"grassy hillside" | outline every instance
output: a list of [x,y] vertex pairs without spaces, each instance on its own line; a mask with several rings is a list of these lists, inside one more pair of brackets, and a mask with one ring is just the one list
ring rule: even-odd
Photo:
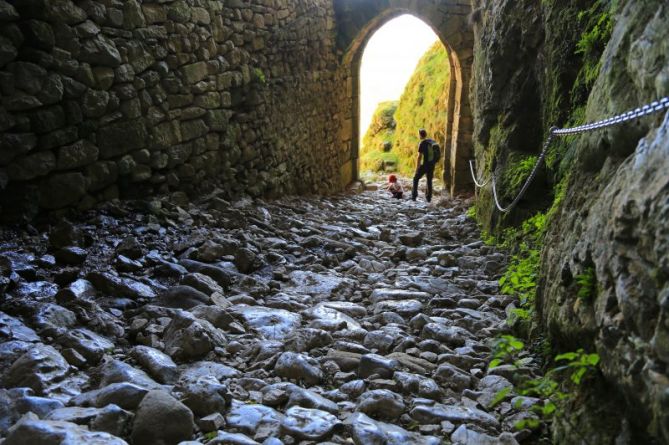
[[[399,159],[392,147],[396,124],[394,117],[399,101],[388,101],[379,103],[375,111],[368,129],[363,139],[363,147],[360,162],[360,171],[379,171],[383,170],[385,164],[385,171],[393,170],[387,164],[398,166]],[[390,151],[385,151],[384,146],[389,144],[391,148]]]
[[[440,42],[436,42],[420,60],[399,101],[381,103],[375,113],[371,124],[364,138],[361,153],[361,171],[376,170],[381,166],[380,159],[397,159],[397,172],[410,177],[414,172],[417,146],[419,141],[418,128],[426,128],[429,136],[439,142],[444,153],[444,130],[446,123],[446,99],[449,80],[449,66],[446,50]],[[384,153],[382,144],[387,141],[392,144],[391,152]],[[393,123],[389,116],[395,106]],[[441,166],[439,166],[436,177],[441,177]]]

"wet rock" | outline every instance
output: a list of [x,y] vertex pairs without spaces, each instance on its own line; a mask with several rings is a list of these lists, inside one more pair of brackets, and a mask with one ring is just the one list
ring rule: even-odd
[[249,273],[256,269],[258,265],[258,261],[257,256],[253,251],[247,248],[241,248],[235,252],[234,259],[235,265],[240,272],[245,273]]
[[353,303],[345,301],[328,301],[321,303],[323,307],[329,308],[345,314],[353,318],[362,318],[367,316],[367,309],[363,306]]
[[432,379],[420,375],[397,371],[393,376],[394,380],[399,383],[401,391],[406,394],[411,394],[430,399],[437,400],[441,399],[442,392],[440,386]]
[[115,267],[117,271],[122,272],[133,272],[141,270],[143,268],[143,264],[139,261],[133,260],[123,255],[119,255],[116,259],[115,263]]
[[462,424],[451,436],[451,442],[455,445],[517,445],[518,443],[512,433],[503,433],[497,437],[490,436],[473,430]]
[[330,436],[336,428],[342,425],[338,418],[329,413],[320,410],[310,409],[295,406],[288,409],[282,422],[282,429],[287,433],[295,436],[300,439],[318,441]]
[[260,443],[254,440],[243,434],[239,433],[231,433],[223,431],[218,431],[217,435],[213,439],[206,444],[211,445],[260,445]]
[[487,407],[492,403],[498,393],[506,388],[513,390],[514,388],[513,384],[503,377],[492,375],[488,375],[481,379],[476,388],[483,393],[477,400],[482,406]]
[[311,408],[329,412],[333,414],[337,414],[339,410],[337,404],[318,394],[313,391],[308,390],[292,384],[288,384],[285,388],[288,398],[286,403],[286,407],[299,406],[306,408]]
[[303,293],[313,296],[328,297],[337,289],[344,285],[346,281],[339,277],[306,271],[295,271],[290,274],[290,279],[293,284],[293,290],[298,293]]
[[332,336],[327,332],[319,329],[307,328],[303,328],[295,331],[288,336],[285,341],[285,348],[287,351],[298,352],[309,352],[311,349],[323,347],[331,344],[333,340]]
[[83,264],[89,254],[86,250],[79,247],[73,246],[68,247],[64,247],[56,251],[54,255],[56,259],[59,264],[70,265],[79,265]]
[[310,386],[318,384],[324,376],[317,361],[307,355],[290,352],[284,352],[278,359],[275,366],[274,371],[278,376],[298,381],[302,381],[306,384]]
[[226,416],[227,427],[237,429],[259,440],[273,436],[275,437],[279,435],[280,427],[284,417],[282,414],[271,408],[263,405],[255,404],[246,404],[233,399],[231,407]]
[[401,396],[391,391],[383,389],[378,389],[365,392],[360,397],[356,409],[374,418],[389,419],[396,419],[404,413],[405,409],[405,405]]
[[88,361],[93,364],[97,364],[101,360],[105,353],[109,353],[114,348],[114,344],[110,340],[84,328],[78,328],[69,331],[58,340],[63,346],[72,348],[82,355]]
[[150,391],[141,402],[136,413],[131,435],[133,443],[156,443],[175,444],[191,438],[195,428],[193,414],[187,407],[164,391]]
[[191,314],[180,310],[174,317],[165,330],[164,336],[165,348],[166,353],[176,360],[185,360],[202,358],[216,347],[223,347],[227,342],[226,338],[222,332],[207,321],[198,319]]
[[33,317],[35,327],[49,335],[60,335],[75,325],[77,321],[75,313],[61,306],[55,304],[47,303],[40,306]]
[[219,412],[225,412],[232,401],[232,397],[227,385],[222,383],[212,375],[207,376],[192,376],[181,379],[175,389],[181,394],[181,401],[192,410],[195,415],[200,416],[206,416],[212,413]]
[[39,395],[48,395],[50,387],[64,379],[70,371],[70,367],[66,361],[58,351],[51,346],[40,344],[34,344],[30,349],[17,359],[5,373],[2,380],[4,387],[28,387],[32,389]]
[[126,410],[135,410],[141,401],[148,392],[147,388],[126,382],[119,382],[110,384],[99,389],[80,394],[72,400],[73,404],[80,406],[91,406],[100,408],[111,404],[119,406]]
[[370,331],[366,334],[363,345],[370,350],[374,350],[379,353],[384,354],[390,351],[398,339],[397,336],[391,334],[383,330],[376,330],[374,331]]
[[264,338],[274,340],[283,340],[294,330],[300,326],[301,320],[301,315],[280,309],[273,309],[260,306],[237,306],[230,309],[233,312],[240,315],[248,327],[252,328],[261,334]]
[[478,409],[464,406],[435,404],[431,406],[421,405],[412,409],[410,414],[412,418],[423,424],[434,424],[446,420],[457,424],[462,423],[472,423],[485,428],[498,428],[499,424],[496,418],[488,413]]
[[423,309],[423,304],[416,300],[399,300],[395,301],[381,301],[375,304],[374,311],[376,314],[388,311],[389,312],[394,312],[403,317],[412,317],[420,313]]
[[160,382],[166,384],[175,382],[178,377],[177,365],[172,360],[169,356],[154,348],[139,345],[135,347],[131,350],[130,354],[143,368],[147,369],[149,373]]
[[235,333],[244,333],[243,328],[228,311],[218,306],[201,306],[194,307],[190,312],[197,318],[202,319],[207,321],[215,327],[226,331],[229,330],[235,330]]
[[208,304],[210,300],[208,295],[192,287],[185,285],[178,285],[170,288],[160,294],[155,303],[164,307],[184,309],[190,309],[201,304]]
[[398,237],[401,243],[407,246],[413,247],[417,247],[422,243],[424,235],[423,232],[417,231],[407,232],[399,235]]
[[306,295],[296,295],[281,292],[265,297],[265,306],[270,308],[283,309],[292,312],[298,312],[309,308],[313,297]]
[[125,441],[108,433],[102,432],[93,432],[84,427],[68,422],[40,420],[28,415],[11,428],[3,444],[8,445],[43,444],[64,444],[68,443],[75,444],[116,445],[128,445]]
[[407,300],[425,301],[431,299],[431,294],[425,292],[401,289],[375,289],[370,296],[371,302],[375,304],[384,301]]
[[154,299],[156,295],[152,288],[147,285],[129,278],[123,278],[112,275],[110,273],[90,272],[86,277],[94,286],[98,290],[108,295],[112,295],[117,297],[141,298],[146,299]]
[[214,279],[206,275],[199,273],[192,273],[184,276],[181,283],[196,289],[201,292],[210,296],[214,293],[218,293],[223,294],[224,290]]
[[202,431],[206,433],[216,431],[222,428],[225,424],[225,419],[222,414],[217,412],[204,417],[203,417],[197,421],[198,426]]
[[40,337],[35,332],[34,330],[26,326],[18,319],[0,311],[0,338],[3,342],[13,340],[27,342],[40,342]]
[[240,377],[241,373],[236,369],[221,363],[206,361],[202,361],[191,365],[183,371],[180,377],[181,380],[193,380],[202,377],[212,377],[220,381],[223,381],[230,378]]
[[26,393],[26,394],[14,400],[12,405],[18,414],[25,414],[31,412],[35,414],[41,418],[45,418],[50,412],[64,407],[64,404],[60,401],[44,397],[38,397]]
[[463,346],[470,335],[468,331],[454,326],[447,326],[437,323],[427,323],[422,330],[421,337],[429,339],[433,339],[444,343],[450,347],[456,347]]
[[101,431],[109,433],[116,436],[120,436],[124,435],[129,425],[132,415],[131,413],[122,409],[116,405],[108,405],[103,408],[64,407],[51,411],[45,418],[45,420],[60,421],[69,422],[88,427],[92,431]]
[[216,283],[225,289],[230,285],[233,280],[234,273],[224,268],[192,260],[185,259],[180,261],[181,265],[185,267],[189,272],[196,273],[200,273],[209,277],[216,281]]
[[435,437],[423,436],[419,434],[410,432],[396,425],[386,423],[378,422],[359,412],[351,414],[345,421],[345,424],[350,433],[353,440],[356,445],[371,444],[377,444],[398,445],[405,444],[428,445],[437,445],[442,443],[441,439]]
[[[332,308],[325,304],[319,304],[304,312],[305,317],[325,322],[320,326],[333,326],[334,330],[347,329],[360,329],[361,325],[356,320],[342,312]],[[319,325],[312,325],[312,327],[316,327]]]
[[392,378],[393,373],[398,369],[400,365],[398,361],[394,359],[389,359],[376,354],[366,354],[362,356],[361,355],[358,370],[358,376],[364,379],[376,374],[377,375],[382,378]]
[[139,241],[133,236],[129,236],[120,241],[116,247],[116,254],[121,255],[133,260],[139,260],[143,255],[143,247]]
[[435,379],[452,389],[460,392],[467,388],[472,388],[476,380],[468,373],[450,364],[444,363],[438,367],[435,375]]
[[96,294],[96,290],[92,283],[84,279],[78,279],[56,293],[56,300],[61,304],[67,305],[68,303],[72,303],[84,301],[94,298]]
[[161,386],[153,380],[144,372],[124,362],[114,359],[105,361],[98,367],[97,372],[99,379],[99,387],[101,388],[111,384],[124,382],[133,384],[142,388],[151,389],[155,389]]

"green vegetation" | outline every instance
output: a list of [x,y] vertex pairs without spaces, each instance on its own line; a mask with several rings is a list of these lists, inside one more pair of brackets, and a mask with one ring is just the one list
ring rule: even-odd
[[[596,0],[589,9],[582,11],[578,14],[578,20],[584,27],[584,31],[576,45],[576,53],[582,55],[583,59],[583,64],[575,84],[575,88],[582,88],[589,92],[599,73],[601,66],[601,56],[610,37],[613,29],[612,10],[615,7],[614,2],[602,0]],[[572,95],[579,92],[572,89]]]
[[[447,116],[447,98],[449,82],[449,65],[447,52],[440,42],[436,42],[420,60],[399,101],[384,102],[379,105],[373,117],[372,122],[363,139],[360,161],[361,171],[370,170],[379,170],[383,166],[382,161],[395,161],[395,170],[404,175],[412,175],[415,169],[416,152],[419,140],[417,132],[418,128],[426,128],[429,136],[437,141],[442,146],[442,157],[445,151],[444,142],[444,132]],[[442,176],[442,168],[439,164],[434,176],[437,178]],[[385,143],[390,143],[391,147],[389,152],[383,152]]]
[[[556,355],[552,361],[553,365],[548,368],[543,376],[531,379],[518,375],[513,387],[507,387],[499,391],[490,403],[490,407],[494,407],[508,398],[514,392],[520,395],[514,402],[514,408],[520,408],[525,402],[531,400],[524,397],[541,399],[530,407],[530,411],[536,416],[523,418],[515,424],[515,429],[538,429],[543,422],[550,422],[559,417],[563,418],[568,414],[567,403],[574,398],[576,391],[588,377],[596,374],[600,358],[596,353],[587,353],[582,349],[575,351]],[[493,349],[493,359],[489,364],[489,369],[505,364],[518,368],[524,364],[523,356],[527,354],[523,341],[511,335],[504,335],[496,340]]]
[[501,182],[506,194],[513,195],[515,196],[519,191],[530,175],[539,157],[535,155],[527,155],[515,152],[511,152],[509,157],[508,166],[504,171]]
[[379,104],[376,109],[369,127],[363,139],[363,148],[360,160],[360,171],[369,171],[395,170],[400,161],[398,156],[393,149],[393,145],[396,123],[394,117],[399,101],[386,101]]
[[577,297],[585,301],[591,301],[595,296],[597,291],[596,286],[596,280],[594,268],[588,267],[585,272],[576,276],[576,281],[578,289],[577,293]]
[[265,74],[262,70],[263,69],[255,67],[253,71],[254,79],[259,83],[265,85],[267,80]]

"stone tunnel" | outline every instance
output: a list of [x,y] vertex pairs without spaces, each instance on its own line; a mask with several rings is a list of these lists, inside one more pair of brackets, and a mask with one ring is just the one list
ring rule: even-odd
[[449,58],[451,77],[448,89],[447,106],[447,125],[444,131],[447,140],[442,141],[446,154],[444,158],[444,181],[451,194],[472,191],[472,183],[468,168],[468,161],[473,154],[472,145],[473,122],[468,93],[472,74],[474,35],[467,21],[472,8],[466,1],[448,1],[428,0],[424,1],[400,0],[375,0],[362,2],[354,0],[342,0],[334,2],[337,27],[337,45],[344,53],[343,61],[344,69],[350,70],[350,83],[352,114],[346,125],[351,125],[352,158],[357,159],[360,132],[366,129],[359,129],[359,77],[361,61],[365,46],[373,34],[388,21],[402,14],[410,14],[421,19],[433,29],[448,52]]
[[3,221],[28,220],[40,212],[70,207],[88,209],[103,201],[181,190],[195,193],[216,182],[231,196],[242,194],[267,197],[307,193],[325,194],[338,191],[357,179],[359,120],[359,67],[363,48],[374,31],[398,14],[414,14],[432,27],[449,50],[452,77],[448,99],[448,119],[445,179],[452,193],[471,190],[465,161],[471,156],[472,118],[468,95],[473,57],[473,34],[467,23],[468,6],[465,2],[368,0],[364,1],[294,0],[279,2],[204,2],[195,0],[168,2],[117,2],[29,0],[1,10],[0,21],[3,31],[0,67],[2,102],[0,109],[0,206]]

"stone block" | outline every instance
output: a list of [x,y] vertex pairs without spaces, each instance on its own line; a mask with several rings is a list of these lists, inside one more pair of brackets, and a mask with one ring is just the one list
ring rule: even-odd
[[67,170],[88,165],[96,161],[98,157],[99,151],[97,147],[88,141],[82,140],[74,144],[59,148],[56,167],[57,170]]
[[202,119],[195,119],[189,121],[181,122],[181,131],[182,137],[184,141],[188,141],[204,135],[210,130]]
[[58,105],[32,112],[30,115],[30,122],[32,130],[37,133],[46,133],[62,127],[65,125],[65,115],[62,107]]
[[178,121],[169,121],[157,125],[152,128],[151,132],[153,139],[153,144],[158,147],[167,147],[178,144],[182,141],[181,128]]
[[98,191],[116,182],[118,175],[118,169],[116,163],[112,161],[100,161],[88,166],[85,171],[87,180],[89,184],[89,190],[93,192]]
[[100,149],[101,157],[105,159],[121,155],[133,150],[145,147],[147,136],[147,131],[143,121],[139,120],[128,121],[116,123],[101,128],[98,132],[98,145]]
[[207,77],[208,73],[208,67],[206,62],[201,61],[195,63],[183,66],[181,70],[184,80],[188,84],[194,84],[202,80]]
[[80,57],[82,61],[88,62],[93,65],[99,65],[113,67],[118,67],[121,63],[121,57],[119,52],[112,40],[102,35],[99,35],[94,38],[84,41],[81,47]]
[[215,109],[221,107],[221,94],[217,92],[211,92],[195,96],[194,105],[206,109]]
[[54,170],[56,163],[55,155],[49,151],[43,151],[22,157],[17,159],[8,166],[7,173],[11,180],[28,180],[45,175]]
[[48,178],[40,186],[40,206],[47,209],[55,209],[65,207],[77,203],[86,193],[86,181],[83,173],[74,172],[68,173],[56,174]]
[[4,37],[0,36],[0,68],[15,59],[18,53],[16,48],[12,42],[8,39]]
[[142,9],[146,22],[149,25],[163,23],[167,21],[167,12],[166,8],[162,5],[153,3],[143,4]]
[[0,136],[0,165],[5,165],[10,162],[16,157],[29,152],[37,145],[37,138],[34,134],[28,133],[2,133]]

